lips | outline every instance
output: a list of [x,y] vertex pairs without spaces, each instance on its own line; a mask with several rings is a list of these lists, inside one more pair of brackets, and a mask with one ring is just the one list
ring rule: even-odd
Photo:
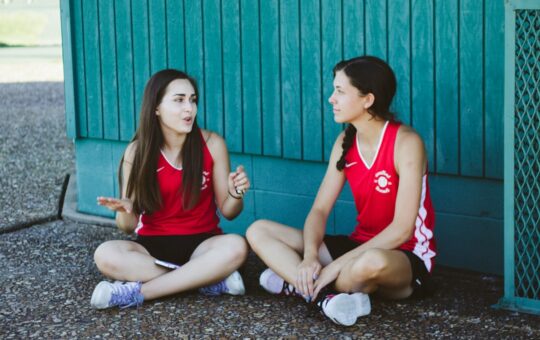
[[193,117],[187,117],[183,118],[183,122],[184,121],[187,123],[191,123],[193,119]]

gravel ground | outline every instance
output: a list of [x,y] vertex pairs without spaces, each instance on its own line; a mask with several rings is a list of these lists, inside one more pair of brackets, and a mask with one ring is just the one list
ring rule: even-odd
[[434,296],[426,299],[395,302],[372,299],[372,313],[349,328],[337,326],[310,308],[300,298],[271,296],[258,287],[258,275],[264,269],[262,263],[251,254],[243,272],[248,295],[237,297],[229,296],[205,297],[195,293],[186,293],[155,301],[148,301],[137,309],[112,309],[97,311],[90,308],[89,300],[94,287],[102,278],[92,262],[92,252],[103,240],[128,238],[112,228],[62,221],[57,221],[0,235],[0,332],[2,339],[39,338],[55,339],[64,338],[212,338],[363,338],[386,339],[434,338],[467,339],[475,338],[526,339],[540,338],[540,317],[497,310],[490,307],[503,294],[501,278],[438,267],[433,277],[437,288]]
[[[296,298],[271,296],[258,287],[258,275],[265,267],[252,253],[243,272],[248,295],[238,296],[205,297],[191,292],[145,303],[138,309],[114,309],[97,311],[90,308],[89,301],[94,286],[103,279],[93,264],[92,254],[97,245],[106,240],[126,238],[114,228],[57,220],[56,216],[64,175],[74,172],[74,156],[72,143],[65,136],[61,67],[49,61],[43,67],[26,62],[27,69],[16,69],[2,64],[0,59],[0,233],[0,339],[42,338],[46,339],[115,338],[163,339],[170,338],[331,338],[417,339],[430,338],[468,339],[486,338],[509,339],[540,339],[540,316],[491,309],[503,294],[503,283],[500,277],[436,267],[433,279],[437,287],[435,295],[427,299],[394,302],[372,299],[372,313],[349,328],[337,326]],[[56,219],[49,223],[35,223],[43,219]]]
[[[67,139],[65,130],[63,81],[29,82],[21,82],[25,80],[37,80],[40,68],[44,79],[51,80],[55,78],[51,73],[55,68],[58,73],[58,63],[48,61],[43,63],[28,63],[27,68],[18,68],[16,64],[10,69],[7,64],[0,63],[0,189],[0,232],[13,229],[32,222],[54,218],[58,212],[58,204],[65,175],[74,172],[74,158],[73,143]],[[18,78],[13,74],[18,73]]]

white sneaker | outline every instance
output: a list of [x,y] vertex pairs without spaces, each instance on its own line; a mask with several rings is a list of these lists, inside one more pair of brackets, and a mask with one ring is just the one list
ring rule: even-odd
[[224,293],[232,295],[244,295],[245,293],[245,288],[242,277],[238,271],[235,271],[225,279],[225,282],[226,290]]
[[199,288],[199,292],[204,295],[211,296],[217,296],[223,294],[237,295],[241,295],[245,294],[245,289],[243,281],[241,275],[236,271],[231,274],[225,279],[215,284],[208,286]]
[[352,326],[356,322],[358,317],[364,316],[370,314],[371,310],[369,295],[362,293],[354,293],[350,294],[344,293],[336,295],[327,295],[327,297],[321,301],[319,306],[327,317],[337,324],[347,326]]
[[142,305],[144,298],[140,291],[141,283],[139,282],[125,282],[116,281],[113,283],[106,281],[102,281],[94,289],[91,299],[91,307],[98,309],[103,309],[118,306],[122,308]]

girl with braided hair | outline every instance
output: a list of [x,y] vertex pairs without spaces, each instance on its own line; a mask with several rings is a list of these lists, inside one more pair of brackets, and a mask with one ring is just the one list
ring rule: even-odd
[[[339,62],[334,68],[334,90],[329,100],[333,108],[334,120],[338,123],[348,123],[347,128],[337,138],[332,150],[327,170],[312,207],[306,219],[303,231],[267,220],[255,221],[247,231],[248,243],[268,267],[260,276],[260,284],[270,293],[300,295],[309,302],[315,302],[326,316],[338,324],[353,325],[360,316],[369,314],[371,309],[369,294],[375,293],[390,300],[424,295],[433,268],[436,251],[433,235],[434,215],[427,179],[427,158],[422,139],[412,128],[397,122],[389,108],[396,91],[396,80],[392,69],[377,57],[363,56]],[[357,211],[357,224],[351,235],[325,235],[326,221],[346,181],[351,187]]]

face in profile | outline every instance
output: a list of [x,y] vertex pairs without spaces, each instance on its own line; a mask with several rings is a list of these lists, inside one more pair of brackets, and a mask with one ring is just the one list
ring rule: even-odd
[[179,134],[186,134],[191,132],[197,113],[197,100],[194,88],[188,79],[174,79],[167,87],[161,102],[156,109],[156,114],[160,123],[161,128],[163,132],[169,131]]
[[342,71],[336,72],[333,84],[335,89],[329,99],[330,105],[332,103],[335,123],[350,123],[361,117],[363,114],[367,114],[365,109],[368,104],[367,101],[369,100],[368,96],[362,95],[358,89],[351,84],[346,74]]

